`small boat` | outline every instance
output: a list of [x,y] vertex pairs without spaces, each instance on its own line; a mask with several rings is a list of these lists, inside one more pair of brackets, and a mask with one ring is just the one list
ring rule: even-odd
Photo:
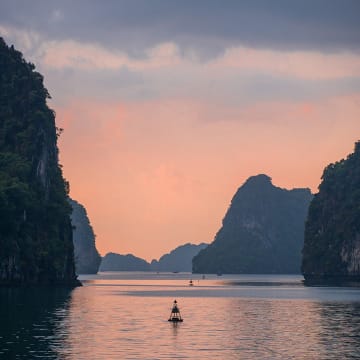
[[181,322],[184,320],[181,318],[180,311],[177,305],[177,301],[175,299],[174,301],[170,316],[168,320],[168,321],[173,322]]

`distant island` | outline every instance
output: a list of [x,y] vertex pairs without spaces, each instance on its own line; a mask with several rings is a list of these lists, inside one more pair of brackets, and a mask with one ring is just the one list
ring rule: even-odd
[[191,272],[192,268],[192,259],[200,250],[205,248],[208,245],[203,243],[198,245],[187,243],[176,248],[169,253],[162,256],[158,261],[154,260],[150,263],[131,254],[123,255],[112,253],[106,254],[102,260],[99,271],[148,271],[171,272]]
[[130,254],[123,255],[115,253],[110,252],[105,255],[102,259],[99,270],[103,272],[106,271],[150,271],[150,264],[145,260]]
[[73,199],[68,199],[73,210],[71,216],[71,220],[73,228],[73,241],[74,245],[75,267],[77,274],[97,274],[100,265],[101,257],[96,249],[95,240],[95,235],[86,211],[85,207]]
[[43,76],[35,71],[35,66],[25,61],[21,53],[12,46],[8,47],[4,40],[0,37],[0,62],[1,66],[0,87],[0,247],[0,285],[59,285],[72,287],[80,284],[75,275],[74,252],[70,215],[71,207],[68,201],[69,184],[64,180],[58,160],[57,138],[62,131],[55,126],[55,113],[47,105],[47,99],[51,97],[43,84]]
[[202,250],[208,246],[208,244],[202,243],[198,245],[188,243],[178,247],[173,250],[169,253],[164,255],[158,260],[152,260],[151,265],[151,269],[154,271],[167,271],[192,272],[192,259]]
[[222,226],[216,235],[214,241],[193,258],[193,273],[249,273],[259,274],[300,273],[301,253],[303,242],[304,225],[309,205],[312,195],[309,189],[300,189],[286,190],[273,185],[269,176],[262,174],[249,178],[237,191],[223,220]]
[[318,193],[314,197],[309,208],[309,212],[305,228],[305,235],[302,264],[302,272],[307,283],[336,282],[343,282],[360,281],[360,140],[355,145],[354,153],[350,154],[347,158],[327,166],[324,171]]

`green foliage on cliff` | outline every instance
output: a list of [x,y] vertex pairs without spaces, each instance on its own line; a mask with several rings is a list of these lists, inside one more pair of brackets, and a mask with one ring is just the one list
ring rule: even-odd
[[70,217],[71,207],[67,200],[68,185],[63,179],[61,169],[58,163],[57,132],[55,125],[55,114],[47,105],[46,101],[49,95],[43,84],[43,77],[34,70],[34,66],[24,60],[21,53],[10,47],[0,37],[0,284],[52,283],[75,284],[73,257],[72,232]]
[[305,238],[303,252],[302,271],[306,277],[316,276],[320,277],[359,276],[360,272],[360,141],[355,144],[355,151],[345,159],[329,165],[324,170],[319,190],[310,205],[305,230]]
[[71,219],[73,227],[73,236],[75,261],[76,274],[97,274],[101,261],[101,257],[98,252],[95,245],[95,235],[85,208],[75,200],[69,199],[71,205],[73,210],[72,212]]
[[265,175],[258,175],[248,179],[242,187],[237,191],[223,220],[223,226],[216,235],[213,242],[193,258],[193,272],[201,273],[300,273],[301,255],[305,219],[312,196],[309,189],[299,189],[287,190],[273,186],[269,177]]

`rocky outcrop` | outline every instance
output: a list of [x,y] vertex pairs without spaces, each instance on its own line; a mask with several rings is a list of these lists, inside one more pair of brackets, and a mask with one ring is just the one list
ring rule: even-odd
[[360,141],[355,144],[354,153],[350,154],[347,158],[326,167],[324,171],[318,193],[314,197],[311,203],[306,224],[302,264],[302,269],[305,279],[308,283],[316,282],[349,281],[360,281],[360,162]]
[[176,248],[169,253],[164,255],[158,260],[152,260],[151,265],[151,269],[154,271],[161,271],[172,272],[176,271],[183,272],[192,272],[192,261],[193,257],[199,253],[199,251],[207,247],[207,244],[203,243],[196,245],[188,243],[188,244],[183,245]]
[[67,201],[68,185],[64,179],[58,162],[57,131],[54,112],[48,108],[46,101],[49,95],[43,84],[42,76],[34,71],[35,67],[24,60],[21,53],[10,47],[0,37],[0,67],[1,71],[0,82],[0,285],[58,285],[75,286],[79,284],[75,274],[71,223],[70,218],[71,208]]
[[144,260],[140,258],[134,256],[130,254],[124,255],[113,253],[107,253],[103,258],[100,267],[99,271],[150,271],[150,264]]
[[122,255],[114,253],[108,253],[103,257],[99,271],[145,271],[168,272],[191,272],[192,266],[192,260],[195,255],[199,253],[200,250],[205,248],[208,245],[203,243],[198,245],[188,243],[188,244],[183,245],[176,248],[169,253],[162,256],[158,261],[154,259],[150,265],[146,260],[136,257],[132,254]]
[[74,200],[69,200],[73,210],[71,215],[71,219],[73,227],[73,237],[75,261],[76,274],[97,274],[100,265],[101,257],[96,248],[95,239],[95,235],[85,208],[81,204]]
[[301,251],[303,243],[304,223],[308,208],[312,195],[309,189],[298,189],[288,190],[275,187],[268,176],[264,175],[252,176],[238,189],[224,218],[222,227],[216,235],[213,242],[193,258],[193,272],[198,273],[300,273]]

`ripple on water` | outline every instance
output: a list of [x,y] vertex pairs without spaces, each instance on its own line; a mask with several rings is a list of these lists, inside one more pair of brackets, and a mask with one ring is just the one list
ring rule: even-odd
[[[102,279],[99,287],[96,277],[84,287],[68,292],[9,292],[1,290],[0,305],[0,359],[29,359],[33,358],[71,360],[94,359],[215,359],[349,359],[360,358],[360,290],[334,288],[302,288],[296,278],[278,281],[274,277],[263,280],[246,277],[229,281],[214,279],[196,282],[193,288],[187,287],[188,279],[177,277],[174,281],[169,277],[162,280],[149,278],[141,279],[129,276],[125,279],[116,279],[114,274],[110,279]],[[167,321],[174,298],[178,300],[184,323],[174,324]]]

